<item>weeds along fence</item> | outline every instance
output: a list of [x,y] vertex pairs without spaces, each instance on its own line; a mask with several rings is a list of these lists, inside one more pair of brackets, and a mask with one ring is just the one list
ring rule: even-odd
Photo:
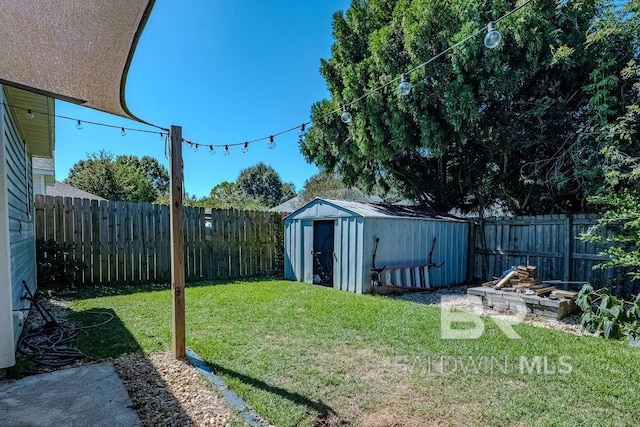
[[[72,255],[84,261],[88,267],[80,277],[81,284],[126,284],[170,281],[170,234],[169,207],[155,204],[120,202],[46,196],[37,195],[35,206],[36,238],[75,244],[75,251]],[[201,208],[185,207],[185,268],[187,281],[208,280],[282,274],[283,239],[282,222],[280,213],[230,210],[214,210]]]
[[[603,249],[579,239],[580,234],[586,231],[596,223],[597,216],[593,215],[575,214],[577,215],[551,215],[493,218],[472,222],[470,232],[470,269],[471,277],[491,279],[514,265],[537,265],[537,276],[542,280],[558,280],[568,282],[588,282],[597,287],[609,287],[613,293],[626,296],[640,292],[640,283],[630,281],[624,269],[607,268],[594,270],[593,266],[607,259],[598,254]],[[580,288],[580,283],[575,283],[568,287]]]

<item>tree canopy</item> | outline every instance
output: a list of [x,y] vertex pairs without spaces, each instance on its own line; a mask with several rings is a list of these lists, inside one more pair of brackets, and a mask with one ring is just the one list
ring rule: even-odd
[[240,172],[236,182],[239,189],[247,196],[261,200],[263,206],[272,207],[290,198],[295,196],[295,190],[293,184],[287,183],[283,183],[279,175],[274,168],[261,162]]
[[[600,267],[618,267],[626,270],[633,279],[640,279],[640,193],[640,148],[638,136],[640,132],[640,39],[640,0],[626,2],[622,7],[611,5],[598,16],[589,34],[588,41],[589,46],[604,45],[605,49],[614,50],[622,47],[612,45],[612,41],[623,40],[625,49],[628,45],[634,56],[619,72],[611,71],[610,61],[602,61],[593,84],[594,104],[598,112],[593,121],[593,132],[598,134],[603,146],[602,153],[605,160],[604,168],[606,185],[588,200],[603,210],[597,225],[584,234],[581,238],[604,246],[603,254],[607,257]],[[619,82],[623,83],[624,91],[618,92]]]
[[147,156],[140,158],[136,156],[119,156],[115,157],[109,152],[103,150],[97,153],[89,153],[86,160],[81,160],[73,165],[65,182],[76,187],[109,200],[139,202],[153,202],[161,196],[165,196],[168,192],[169,175],[167,169],[154,158]]
[[[487,49],[482,43],[482,34],[407,76],[412,85],[410,94],[401,98],[396,92],[397,81],[392,80],[478,30],[515,7],[515,1],[421,0],[353,0],[346,13],[335,13],[333,23],[334,42],[330,59],[321,62],[321,70],[332,96],[311,106],[312,125],[301,139],[301,153],[322,168],[338,172],[348,185],[395,189],[405,196],[443,210],[481,211],[497,202],[514,213],[574,212],[587,210],[587,198],[597,193],[604,183],[601,120],[610,121],[625,114],[625,99],[632,89],[619,74],[639,52],[632,45],[638,34],[610,32],[600,38],[601,43],[587,43],[592,24],[618,3],[593,0],[535,0],[497,24],[504,40],[496,49]],[[353,120],[346,125],[334,111],[347,104]],[[387,87],[361,99],[363,95],[383,85]]]

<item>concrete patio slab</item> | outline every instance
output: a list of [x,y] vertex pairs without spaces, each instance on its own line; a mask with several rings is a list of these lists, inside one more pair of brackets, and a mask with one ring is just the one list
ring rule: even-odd
[[112,363],[100,363],[31,376],[12,382],[0,382],[0,424],[4,426],[28,427],[35,426],[110,426],[140,426],[140,421],[136,412],[131,408],[132,403],[127,392]]

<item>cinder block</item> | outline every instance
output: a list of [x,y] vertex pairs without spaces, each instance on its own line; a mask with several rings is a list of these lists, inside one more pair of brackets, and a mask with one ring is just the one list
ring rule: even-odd
[[484,296],[488,288],[482,287],[475,287],[473,288],[468,288],[467,290],[467,294],[470,295],[475,295]]
[[557,319],[557,312],[544,309],[540,309],[534,308],[532,313],[538,315],[553,319]]
[[469,294],[467,294],[467,300],[470,306],[478,306],[482,307],[484,304],[484,298],[481,296]]
[[541,298],[540,301],[540,305],[549,307],[554,308],[557,310],[560,305],[560,301],[558,300],[553,300],[546,298]]
[[573,300],[564,300],[560,302],[557,313],[557,319],[561,319],[569,315],[574,314],[580,312],[578,307]]
[[509,305],[509,309],[514,312],[519,313],[529,313],[532,311],[526,304],[522,302],[510,301]]
[[527,304],[540,305],[540,302],[541,298],[537,296],[531,295],[522,295],[521,300]]
[[492,298],[487,297],[486,299],[487,301],[487,305],[495,309],[505,309],[505,310],[509,308],[509,301],[505,299],[496,297],[490,297]]

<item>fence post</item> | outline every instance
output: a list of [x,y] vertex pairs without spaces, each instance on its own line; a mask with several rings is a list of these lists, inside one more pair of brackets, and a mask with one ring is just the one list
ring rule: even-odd
[[571,267],[573,248],[572,223],[572,215],[568,214],[565,217],[565,221],[564,225],[565,229],[564,254],[564,266],[563,279],[566,283],[571,280]]
[[186,356],[185,326],[185,297],[184,293],[185,283],[184,234],[184,219],[185,215],[182,196],[183,188],[182,127],[172,125],[170,133],[171,140],[170,147],[170,204],[171,240],[171,277],[173,300],[172,306],[173,330],[172,350],[175,358],[182,358]]
[[476,225],[474,221],[469,221],[468,245],[467,260],[467,273],[466,278],[467,282],[473,281],[475,277],[476,265],[476,237],[477,229]]

